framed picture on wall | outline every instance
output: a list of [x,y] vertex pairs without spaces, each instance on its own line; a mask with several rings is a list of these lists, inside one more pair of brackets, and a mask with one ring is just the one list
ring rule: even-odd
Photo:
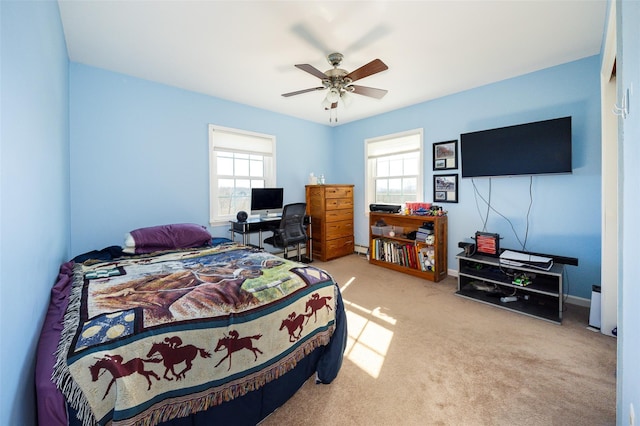
[[433,195],[434,202],[439,202],[458,203],[458,174],[451,174],[449,175],[434,175],[433,179],[434,197]]
[[457,140],[453,140],[451,141],[433,143],[433,170],[449,170],[458,168],[457,151]]

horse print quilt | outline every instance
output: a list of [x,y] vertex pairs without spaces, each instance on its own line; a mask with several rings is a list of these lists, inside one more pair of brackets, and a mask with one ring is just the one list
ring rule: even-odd
[[192,414],[240,397],[284,375],[314,349],[328,344],[335,329],[337,286],[326,272],[310,266],[289,261],[249,247],[231,243],[213,247],[157,253],[94,263],[74,264],[73,283],[54,370],[54,380],[83,424],[151,425]]

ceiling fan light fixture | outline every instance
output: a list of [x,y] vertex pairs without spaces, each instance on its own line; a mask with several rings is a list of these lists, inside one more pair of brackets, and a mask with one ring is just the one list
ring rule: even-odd
[[351,105],[353,101],[353,97],[351,93],[348,91],[343,91],[341,94],[340,98],[342,101],[344,107],[347,108]]
[[327,94],[326,99],[328,102],[333,103],[337,102],[340,98],[340,92],[338,88],[334,87],[332,87]]

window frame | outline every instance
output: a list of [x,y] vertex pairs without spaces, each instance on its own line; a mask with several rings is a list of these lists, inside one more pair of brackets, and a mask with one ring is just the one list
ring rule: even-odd
[[[209,221],[211,226],[217,226],[226,224],[231,221],[236,219],[237,212],[222,215],[218,210],[219,205],[217,191],[219,179],[239,178],[256,179],[250,176],[226,175],[220,176],[217,171],[217,152],[239,154],[237,153],[262,156],[264,160],[264,187],[276,187],[276,136],[210,124],[208,126],[209,144],[208,148],[209,152]],[[233,138],[242,138],[249,142],[254,139],[253,143],[244,144],[240,147],[233,144]],[[217,135],[223,136],[229,134],[229,140],[220,139]]]
[[[372,159],[377,158],[395,155],[405,152],[409,152],[418,151],[418,169],[416,187],[416,202],[422,202],[424,199],[424,181],[425,177],[424,156],[424,133],[422,128],[418,128],[397,133],[370,138],[364,140],[365,187],[364,214],[368,216],[370,204],[375,203],[376,191],[376,180],[378,176],[374,174],[376,170],[372,170]],[[403,144],[397,140],[417,135],[418,139],[418,144],[417,148],[412,148],[410,143]],[[385,154],[373,155],[369,154],[373,149],[375,143],[378,148],[387,141],[389,145],[385,147]],[[394,142],[399,146],[393,147]],[[405,200],[402,204],[407,201],[415,201],[413,200]]]

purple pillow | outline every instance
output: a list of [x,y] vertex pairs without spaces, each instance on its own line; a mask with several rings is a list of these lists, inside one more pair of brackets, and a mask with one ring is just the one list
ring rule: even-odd
[[183,223],[185,224],[173,224],[142,228],[131,231],[130,234],[133,240],[136,254],[147,253],[164,250],[198,247],[202,246],[206,244],[210,244],[212,237],[205,227],[197,224]]

